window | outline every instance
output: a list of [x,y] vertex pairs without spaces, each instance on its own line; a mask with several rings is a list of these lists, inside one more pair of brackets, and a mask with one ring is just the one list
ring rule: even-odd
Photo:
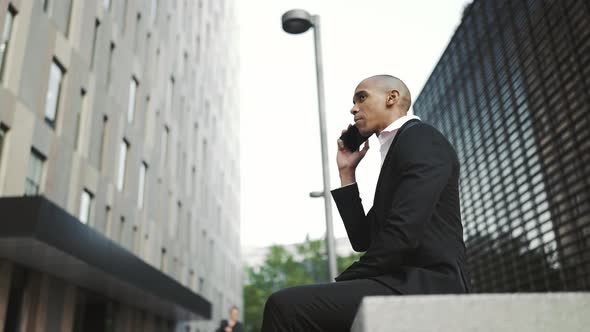
[[42,178],[44,162],[45,162],[45,157],[41,153],[34,149],[32,149],[31,152],[25,184],[25,189],[24,196],[34,196],[39,194],[41,190],[40,190]]
[[192,195],[196,195],[195,191],[196,179],[196,168],[194,165],[192,168],[191,187],[190,185]]
[[2,156],[3,146],[7,132],[7,128],[0,124],[0,164],[1,166]]
[[194,270],[191,269],[189,272],[189,281],[188,279],[187,283],[190,289],[194,289],[194,277],[195,275]]
[[123,216],[121,216],[117,235],[117,239],[116,239],[118,243],[123,244],[125,232],[125,217]]
[[123,5],[123,9],[122,22],[121,27],[122,25],[122,30],[123,34],[125,34],[127,22],[127,16],[128,4],[128,0],[124,0]]
[[67,19],[66,23],[65,32],[66,36],[69,36],[72,14],[73,1],[69,1],[67,5],[68,5],[67,14]]
[[138,84],[138,83],[135,77],[132,77],[132,78],[130,82],[129,94],[128,109],[128,122],[130,123],[133,121],[136,104],[136,95]]
[[81,88],[80,105],[78,109],[76,121],[76,129],[75,144],[75,148],[78,149],[80,145],[81,133],[81,132],[80,128],[83,122],[84,111],[85,105],[86,90],[83,88]]
[[146,35],[146,39],[144,47],[144,64],[147,66],[149,66],[149,59],[150,61],[149,53],[150,49],[151,33],[148,32]]
[[139,179],[138,200],[138,205],[140,209],[143,207],[144,200],[145,194],[145,180],[148,167],[148,166],[146,162],[142,162],[140,168]]
[[6,300],[6,319],[2,331],[11,332],[21,331],[21,319],[23,318],[25,297],[26,291],[30,286],[30,277],[28,271],[18,266],[13,265],[12,272],[10,278],[8,293]]
[[179,201],[177,201],[177,213],[176,218],[173,219],[172,224],[172,234],[173,238],[178,238],[180,232],[181,233],[182,231],[182,224],[181,220],[182,216],[182,203]]
[[152,23],[154,23],[155,22],[157,18],[158,0],[151,0],[150,16],[151,18]]
[[105,143],[107,136],[107,129],[108,119],[107,115],[103,115],[103,119],[101,131],[101,138],[99,146],[98,164],[98,168],[102,170],[102,163],[104,156],[104,149]]
[[50,1],[48,0],[44,0],[43,3],[43,11],[47,13],[49,9],[50,5]]
[[137,52],[138,48],[139,38],[139,34],[141,19],[141,13],[138,12],[136,18],[136,24],[134,36],[134,51]]
[[106,205],[105,212],[104,221],[105,229],[104,233],[108,236],[112,236],[112,228],[111,230],[112,224],[112,216],[111,207],[108,205]]
[[138,227],[134,225],[132,228],[132,234],[131,245],[130,247],[133,252],[136,253],[138,252],[138,248],[135,248],[138,246],[139,242],[137,238],[139,233],[138,231]]
[[107,72],[106,85],[110,85],[112,73],[112,62],[114,54],[115,46],[115,45],[112,41],[110,44],[109,58],[108,56]]
[[103,5],[105,10],[109,11],[111,7],[111,1],[109,0],[103,0]]
[[93,41],[91,55],[90,68],[93,68],[95,59],[96,46],[97,42],[98,34],[98,30],[100,26],[100,21],[97,19],[95,19],[95,22],[93,36]]
[[167,95],[166,104],[166,110],[171,113],[173,106],[174,88],[175,80],[173,76],[171,76],[168,85]]
[[164,126],[164,129],[162,133],[161,142],[161,159],[165,165],[168,157],[168,144],[169,128],[166,126]]
[[91,192],[86,189],[85,188],[82,192],[80,206],[79,219],[83,224],[87,224],[90,220],[91,212],[92,205],[93,195]]
[[195,55],[196,53],[196,58],[197,64],[200,60],[200,53],[201,41],[200,36],[197,36],[196,41],[196,48]]
[[161,250],[160,265],[160,270],[164,272],[165,272],[165,266],[166,248],[162,248]]
[[199,282],[198,289],[199,293],[203,294],[205,286],[205,281],[203,277],[199,277]]
[[3,81],[4,71],[9,45],[12,33],[13,25],[16,14],[16,10],[9,4],[5,18],[4,25],[0,41],[0,81]]
[[117,187],[119,191],[123,191],[125,184],[126,167],[128,148],[129,150],[129,143],[124,138],[120,145],[119,162],[117,182]]
[[154,73],[153,75],[154,79],[152,80],[157,81],[158,79],[158,72],[160,57],[160,51],[159,47],[156,51],[156,58],[154,68],[153,67]]
[[48,86],[46,98],[45,113],[45,120],[50,126],[54,127],[58,109],[59,105],[59,99],[61,90],[61,86],[65,70],[63,68],[58,62],[54,59],[51,66]]

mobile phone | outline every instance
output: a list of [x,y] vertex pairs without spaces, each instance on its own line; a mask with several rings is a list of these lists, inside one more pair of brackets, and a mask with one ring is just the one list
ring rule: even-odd
[[354,125],[349,128],[345,134],[341,135],[340,139],[342,140],[346,149],[352,152],[359,150],[360,145],[364,142],[370,137],[361,135],[357,127]]

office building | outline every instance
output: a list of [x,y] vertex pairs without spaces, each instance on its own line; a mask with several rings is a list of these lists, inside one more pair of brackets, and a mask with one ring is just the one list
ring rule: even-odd
[[461,163],[461,211],[473,285],[477,292],[552,291],[590,291],[590,2],[582,0],[492,0],[488,1],[476,0],[466,7],[460,24],[415,103],[415,113],[442,131],[455,146]]
[[232,305],[242,306],[242,271],[239,240],[239,117],[237,101],[237,57],[236,22],[233,1],[85,0],[12,0],[0,2],[0,252],[0,326],[6,331],[211,331]]

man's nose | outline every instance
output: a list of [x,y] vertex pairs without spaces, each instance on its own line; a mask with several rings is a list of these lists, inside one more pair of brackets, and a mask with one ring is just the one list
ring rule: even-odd
[[351,108],[350,113],[353,115],[355,115],[359,110],[357,106],[358,105],[355,105]]

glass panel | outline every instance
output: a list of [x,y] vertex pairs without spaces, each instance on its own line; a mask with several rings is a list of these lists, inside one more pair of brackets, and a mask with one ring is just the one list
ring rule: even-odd
[[171,77],[168,84],[166,104],[166,110],[169,112],[171,112],[173,107],[174,87],[175,82],[174,77]]
[[2,80],[4,75],[4,70],[10,39],[12,32],[12,28],[14,20],[15,13],[10,5],[5,18],[4,27],[0,41],[0,80]]
[[138,83],[135,78],[132,78],[130,82],[129,96],[128,107],[128,122],[132,122],[134,117],[134,113],[136,104],[136,94]]
[[80,144],[81,131],[80,129],[82,122],[84,114],[85,101],[86,91],[83,89],[81,89],[80,102],[80,106],[79,106],[76,118],[76,129],[75,144],[75,148],[78,149]]
[[2,156],[3,146],[7,130],[2,126],[0,124],[0,164],[1,166]]
[[85,190],[83,190],[81,198],[79,217],[80,221],[85,224],[87,224],[90,219],[91,207],[92,200],[93,196],[89,191]]
[[144,162],[142,162],[140,169],[139,180],[138,201],[138,205],[140,209],[143,207],[144,198],[145,184],[145,179],[147,171],[148,165]]
[[29,162],[27,176],[25,182],[25,189],[24,196],[33,196],[39,194],[44,160],[44,157],[40,153],[35,150],[31,150],[31,156]]
[[119,163],[118,173],[117,186],[118,190],[121,191],[124,189],[125,179],[126,161],[128,146],[127,140],[126,142],[124,139],[120,146]]
[[90,68],[93,68],[95,59],[96,45],[97,41],[98,31],[100,25],[100,21],[97,19],[95,19],[95,23],[93,37],[92,51],[91,55]]
[[161,152],[161,159],[164,163],[165,164],[167,160],[168,156],[168,151],[167,153],[168,147],[168,143],[169,129],[165,125],[164,130],[162,133],[161,142],[161,148],[160,146]]
[[107,133],[108,117],[105,115],[103,115],[103,119],[101,131],[101,137],[98,154],[99,152],[98,159],[98,168],[102,170],[102,163],[104,155],[104,148],[106,140]]
[[151,3],[150,14],[152,23],[155,22],[157,15],[158,0],[152,0]]
[[63,77],[63,72],[59,65],[54,61],[51,66],[50,73],[49,81],[46,98],[45,117],[50,124],[54,124],[56,118],[58,103],[59,95],[61,86],[61,82]]

